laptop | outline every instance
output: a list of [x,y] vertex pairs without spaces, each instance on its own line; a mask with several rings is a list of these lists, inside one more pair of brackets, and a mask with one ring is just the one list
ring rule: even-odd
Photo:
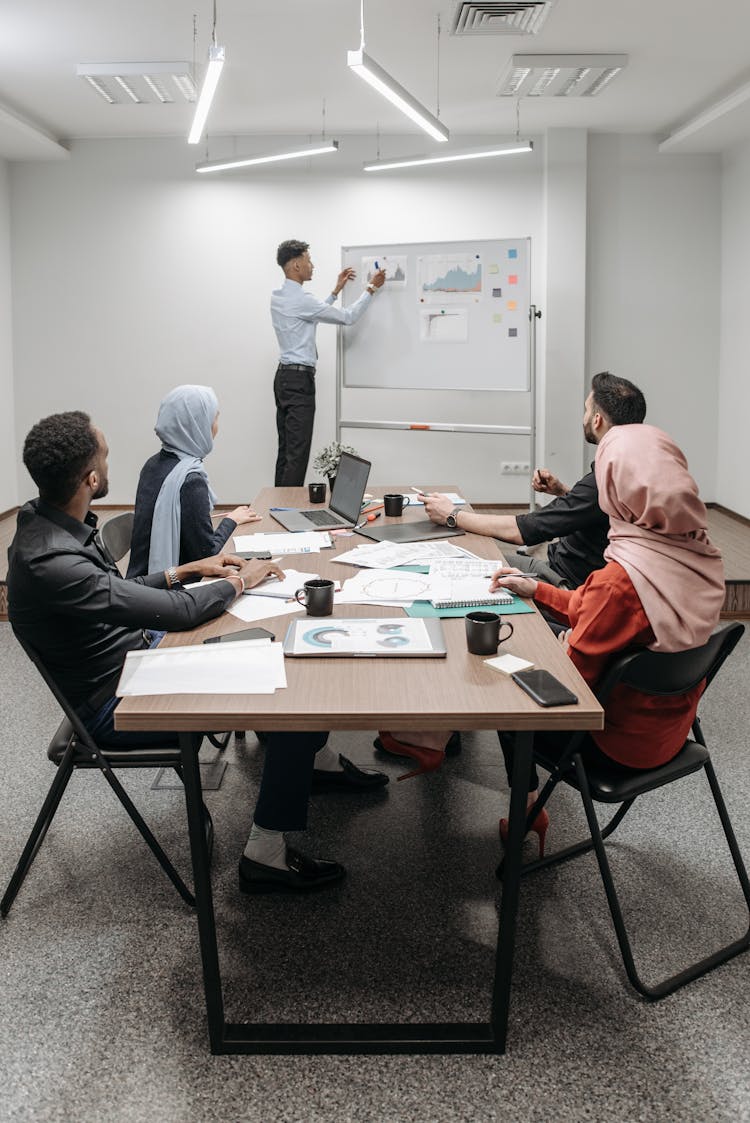
[[357,527],[357,533],[372,540],[399,543],[407,543],[452,537],[463,535],[465,532],[457,528],[449,528],[443,525],[437,525],[428,519],[380,526],[368,523],[364,527]]
[[288,531],[293,532],[351,528],[359,521],[363,499],[372,463],[361,458],[344,452],[341,455],[334,485],[331,494],[329,507],[316,507],[304,509],[270,510],[272,517]]

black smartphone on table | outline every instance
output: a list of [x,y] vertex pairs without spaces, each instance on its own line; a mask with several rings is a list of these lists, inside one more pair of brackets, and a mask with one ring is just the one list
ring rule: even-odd
[[545,707],[575,704],[578,700],[577,696],[547,670],[532,669],[514,673],[511,677],[522,689],[540,705]]
[[233,642],[234,641],[255,640],[267,638],[274,642],[275,636],[273,632],[261,627],[252,627],[247,629],[208,638],[203,641],[204,644]]

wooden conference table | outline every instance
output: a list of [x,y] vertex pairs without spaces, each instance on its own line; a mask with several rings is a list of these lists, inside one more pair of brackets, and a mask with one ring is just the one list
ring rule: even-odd
[[[510,680],[485,666],[483,659],[467,652],[463,618],[442,619],[448,651],[446,659],[286,659],[287,687],[271,695],[185,695],[123,698],[115,712],[118,730],[177,730],[180,737],[210,1044],[212,1053],[501,1053],[505,1050],[525,813],[534,729],[571,730],[603,728],[603,711],[538,612],[513,616],[514,634],[501,648],[548,669],[578,695],[578,705],[542,709]],[[203,827],[201,783],[198,756],[201,732],[244,729],[285,730],[416,730],[428,728],[447,730],[502,729],[520,731],[515,759],[490,1021],[486,1023],[227,1023],[225,1019],[207,845]],[[336,555],[368,541],[358,535],[334,539],[334,548],[315,555],[292,555],[281,564],[341,580],[357,571],[331,562]],[[265,489],[253,504],[264,521],[240,529],[245,532],[282,530],[267,513],[272,506],[308,506],[306,488]],[[247,625],[225,613],[220,618],[190,632],[168,634],[163,643],[176,645],[199,642],[208,636],[241,629]],[[334,607],[334,617],[397,615],[400,609],[349,604]],[[454,541],[483,557],[502,557],[492,538],[466,535]],[[423,507],[406,508],[402,519],[378,519],[378,525],[425,517]],[[281,637],[293,616],[260,620]],[[370,488],[376,496],[400,487]],[[456,491],[455,485],[441,485],[433,490]]]

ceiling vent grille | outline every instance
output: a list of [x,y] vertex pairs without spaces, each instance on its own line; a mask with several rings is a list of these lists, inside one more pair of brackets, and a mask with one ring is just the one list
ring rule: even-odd
[[505,34],[536,34],[557,0],[458,0],[456,7],[452,29],[452,34],[457,36],[470,35]]
[[90,63],[77,65],[77,74],[102,98],[109,104],[172,104],[176,102],[196,102],[196,90],[191,64],[187,62],[135,62],[131,63]]
[[509,65],[500,77],[496,94],[501,97],[593,97],[600,93],[627,64],[628,55],[534,55],[518,54],[512,56]]

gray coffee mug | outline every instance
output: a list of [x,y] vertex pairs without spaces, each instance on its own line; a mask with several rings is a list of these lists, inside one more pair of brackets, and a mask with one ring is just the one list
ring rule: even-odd
[[[497,613],[486,611],[472,611],[466,615],[465,622],[467,646],[470,653],[480,655],[494,655],[497,651],[499,644],[510,637],[513,633],[513,625],[508,621],[503,622],[501,618]],[[500,636],[500,627],[506,627],[510,629],[506,636]]]
[[297,590],[294,598],[301,604],[305,606],[308,615],[320,617],[331,615],[333,610],[334,581],[325,579],[318,579],[305,582],[304,587]]

